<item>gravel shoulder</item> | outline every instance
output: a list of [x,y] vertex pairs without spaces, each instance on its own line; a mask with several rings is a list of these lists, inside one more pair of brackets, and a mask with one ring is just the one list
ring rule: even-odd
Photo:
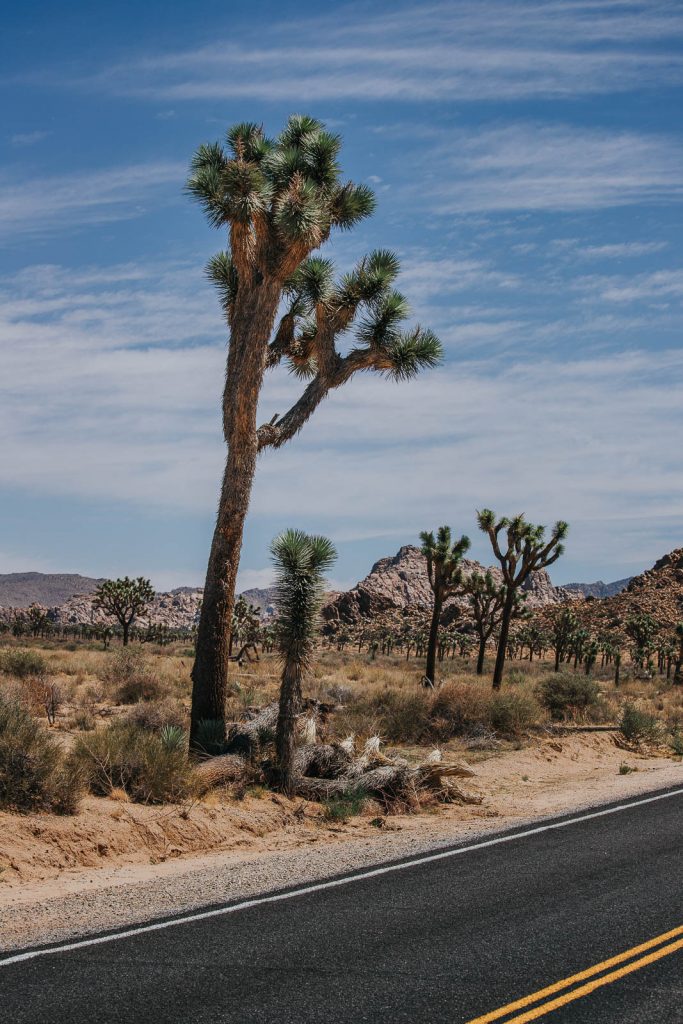
[[[683,784],[683,766],[679,760],[628,753],[616,748],[610,734],[568,737],[501,754],[476,764],[473,786],[484,798],[481,806],[453,805],[430,813],[375,819],[360,817],[338,827],[322,821],[318,807],[269,795],[235,804],[197,805],[191,808],[158,809],[126,805],[119,807],[109,800],[89,801],[81,814],[72,819],[0,814],[0,948],[10,950],[130,925],[360,869],[550,817]],[[621,775],[622,763],[632,770]]]

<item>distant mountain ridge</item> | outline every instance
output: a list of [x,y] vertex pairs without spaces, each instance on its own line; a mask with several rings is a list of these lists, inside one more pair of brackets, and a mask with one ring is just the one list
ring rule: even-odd
[[609,583],[605,583],[601,580],[594,583],[571,583],[563,585],[563,589],[574,594],[581,594],[585,597],[602,598],[612,597],[626,590],[633,577],[628,577],[623,579]]
[[104,580],[75,574],[49,574],[37,572],[0,574],[0,607],[26,608],[34,603],[49,607],[58,606],[77,596],[93,594],[98,586]]

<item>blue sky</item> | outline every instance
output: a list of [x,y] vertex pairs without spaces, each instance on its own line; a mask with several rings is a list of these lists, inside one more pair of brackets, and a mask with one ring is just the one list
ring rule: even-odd
[[[676,2],[457,0],[434,4],[174,3],[18,4],[4,18],[0,55],[3,120],[0,138],[0,487],[1,491],[0,572],[27,570],[149,574],[158,587],[202,583],[223,457],[219,405],[226,339],[217,299],[201,273],[206,259],[225,244],[181,191],[192,150],[238,120],[261,120],[272,135],[292,111],[311,112],[343,135],[345,174],[376,187],[379,210],[358,230],[334,240],[329,248],[342,269],[375,246],[397,249],[404,268],[400,283],[420,323],[437,331],[447,351],[446,365],[408,385],[360,378],[334,395],[290,446],[261,458],[243,552],[241,585],[267,584],[269,538],[289,524],[329,534],[340,548],[335,582],[352,583],[376,560],[443,522],[472,536],[474,556],[489,559],[474,526],[474,509],[484,506],[546,522],[565,517],[572,526],[566,557],[555,566],[554,580],[616,578],[641,569],[683,541],[682,401],[683,6]],[[296,393],[296,383],[278,371],[263,395],[263,418],[285,411]]]

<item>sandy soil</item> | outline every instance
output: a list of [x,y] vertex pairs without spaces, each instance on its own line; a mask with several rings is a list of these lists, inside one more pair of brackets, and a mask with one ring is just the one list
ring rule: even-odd
[[[376,819],[361,816],[339,826],[324,821],[317,806],[267,793],[237,802],[208,801],[184,807],[154,808],[91,797],[76,818],[0,813],[0,947],[14,948],[146,919],[269,890],[357,868],[549,816],[683,783],[683,766],[679,760],[629,753],[617,747],[610,733],[563,736],[519,750],[496,754],[474,764],[477,775],[466,787],[484,796],[481,806],[453,805],[420,814]],[[628,764],[634,771],[621,775],[621,764]]]

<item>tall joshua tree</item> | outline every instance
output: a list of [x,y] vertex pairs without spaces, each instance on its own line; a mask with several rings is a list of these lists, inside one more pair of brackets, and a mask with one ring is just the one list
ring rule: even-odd
[[[407,379],[441,361],[441,346],[432,332],[403,326],[409,310],[405,298],[392,287],[400,268],[395,254],[382,250],[371,253],[337,281],[331,261],[312,255],[329,237],[334,228],[349,229],[373,212],[375,200],[369,187],[342,181],[338,160],[341,140],[312,117],[293,115],[277,138],[268,139],[258,124],[237,124],[227,131],[226,148],[217,143],[198,147],[186,189],[199,201],[211,225],[228,231],[229,249],[214,256],[206,271],[218,290],[230,333],[222,411],[227,454],[197,636],[193,681],[191,740],[201,719],[224,720],[230,626],[243,531],[259,451],[280,447],[301,429],[323,399],[359,371],[372,370],[396,380]],[[265,371],[282,363],[306,383],[300,397],[287,412],[258,427],[257,408]],[[342,354],[335,342],[343,334],[354,339]]]
[[323,536],[310,536],[298,530],[287,530],[272,542],[271,551],[276,570],[276,583],[278,614],[276,628],[277,644],[283,664],[276,735],[276,749],[281,788],[289,793],[292,788],[295,745],[295,721],[301,705],[303,675],[309,664],[315,643],[317,622],[324,591],[324,575],[336,558],[336,552],[331,542]]
[[[491,572],[480,573],[474,570],[463,583],[463,589],[468,598],[479,642],[476,671],[479,676],[483,674],[486,645],[492,634],[501,622],[507,590],[506,583],[497,583]],[[513,612],[517,613],[522,606],[524,595],[515,594]]]
[[436,660],[439,628],[444,601],[459,589],[463,580],[460,563],[463,556],[470,546],[470,539],[464,535],[459,540],[453,543],[449,526],[440,526],[435,537],[433,532],[421,531],[422,553],[426,557],[429,581],[434,597],[432,616],[427,649],[427,658],[424,685],[430,687],[435,686]]
[[[498,520],[492,510],[486,509],[477,512],[478,527],[488,535],[494,554],[501,565],[506,591],[501,620],[499,641],[493,679],[493,689],[499,689],[502,682],[506,649],[510,624],[514,612],[515,596],[531,573],[538,571],[554,563],[564,551],[563,541],[568,531],[568,523],[559,520],[553,527],[550,538],[546,540],[544,526],[530,524],[522,514],[510,519],[504,517]],[[501,533],[505,538],[508,547],[501,547]]]

